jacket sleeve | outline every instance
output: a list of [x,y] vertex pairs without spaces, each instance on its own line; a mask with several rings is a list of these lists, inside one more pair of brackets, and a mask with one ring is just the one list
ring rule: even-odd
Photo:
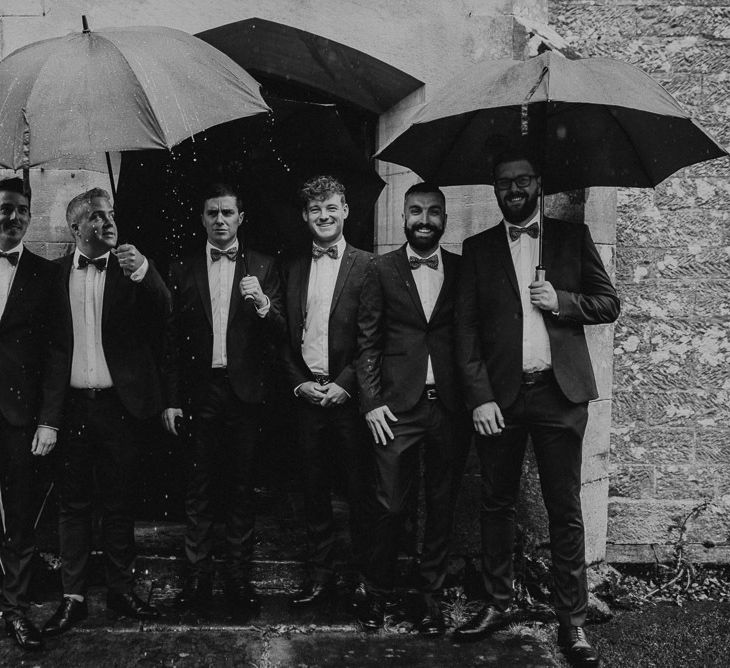
[[165,314],[165,322],[163,342],[162,380],[163,392],[163,401],[166,408],[182,408],[179,384],[180,372],[180,315],[181,311],[180,298],[180,279],[181,265],[177,264],[170,267],[169,280],[170,307]]
[[358,311],[358,352],[356,370],[361,412],[366,413],[385,404],[381,392],[381,378],[380,371],[382,356],[383,323],[384,311],[384,295],[377,268],[379,262],[375,260],[369,263],[364,279]]
[[69,383],[73,342],[71,315],[67,294],[63,281],[64,272],[59,264],[53,262],[47,298],[47,307],[44,325],[44,339],[47,343],[44,360],[40,410],[37,424],[52,427],[59,428],[61,424],[64,399]]
[[468,411],[487,402],[494,401],[494,394],[481,347],[479,329],[480,325],[477,295],[477,280],[476,267],[479,260],[477,247],[467,240],[463,246],[460,277],[458,286],[455,313],[456,358],[458,371],[464,391],[464,395]]
[[285,313],[282,294],[282,286],[278,269],[272,258],[266,265],[265,272],[261,281],[261,288],[264,293],[269,299],[270,303],[270,307],[267,313],[261,320],[272,340],[279,347],[286,336],[286,324]]
[[583,325],[605,324],[616,320],[620,312],[620,301],[608,275],[590,234],[589,228],[584,226],[581,253],[581,292],[577,293],[560,290],[556,290],[559,306],[557,320],[568,320]]

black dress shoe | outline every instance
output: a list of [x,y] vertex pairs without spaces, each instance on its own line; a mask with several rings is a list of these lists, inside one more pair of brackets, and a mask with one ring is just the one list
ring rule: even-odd
[[86,600],[80,601],[74,598],[64,597],[56,611],[46,622],[43,628],[43,634],[47,636],[52,636],[59,635],[69,630],[79,622],[87,618],[88,614],[88,609]]
[[300,590],[293,594],[289,600],[289,605],[294,608],[303,608],[331,599],[335,592],[334,585],[330,582],[310,582],[305,583]]
[[21,616],[12,618],[5,621],[7,635],[13,638],[18,646],[24,650],[31,651],[41,650],[43,646],[41,635],[38,629],[26,617]]
[[359,606],[357,613],[357,619],[362,628],[367,631],[374,631],[381,627],[384,623],[385,601],[383,597],[369,594],[365,602]]
[[453,640],[457,642],[467,642],[479,640],[485,637],[495,631],[505,627],[509,623],[509,619],[506,613],[490,605],[487,605],[470,620],[456,629],[453,634]]
[[176,596],[174,604],[178,607],[185,608],[189,608],[203,605],[211,601],[212,597],[212,579],[210,574],[201,574],[193,575],[187,578],[184,583],[181,592]]
[[443,615],[439,608],[434,608],[426,611],[418,622],[416,623],[415,628],[420,635],[427,637],[436,637],[444,634],[445,630],[445,625]]
[[108,609],[125,616],[142,620],[151,620],[159,617],[159,613],[156,608],[146,603],[142,600],[132,591],[124,593],[117,592],[109,590],[107,594],[106,604]]
[[596,651],[589,642],[582,626],[565,626],[560,626],[558,632],[558,643],[571,666],[578,668],[599,667],[600,661]]
[[226,597],[229,604],[233,607],[250,611],[255,611],[261,608],[261,600],[253,585],[248,580],[231,580],[226,583],[225,588]]

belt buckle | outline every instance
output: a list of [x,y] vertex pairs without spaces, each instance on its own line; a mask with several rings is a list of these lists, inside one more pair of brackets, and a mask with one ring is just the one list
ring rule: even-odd
[[426,398],[429,400],[435,400],[439,397],[438,396],[436,388],[427,388],[426,391]]

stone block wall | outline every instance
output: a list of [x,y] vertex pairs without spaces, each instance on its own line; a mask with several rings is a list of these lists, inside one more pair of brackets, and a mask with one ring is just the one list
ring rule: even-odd
[[[720,159],[681,170],[653,190],[619,189],[618,196],[616,279],[624,308],[615,330],[607,559],[611,561],[651,561],[670,557],[678,540],[685,542],[688,556],[697,561],[730,562],[730,298],[727,286],[730,265],[730,159]],[[550,25],[582,56],[608,56],[631,62],[657,79],[724,147],[730,145],[730,5],[722,0],[550,0]]]

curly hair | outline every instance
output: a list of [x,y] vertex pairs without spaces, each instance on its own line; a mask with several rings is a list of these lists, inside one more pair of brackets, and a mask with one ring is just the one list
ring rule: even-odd
[[345,186],[332,176],[326,175],[321,175],[310,179],[304,183],[299,192],[299,196],[303,207],[306,207],[311,200],[322,201],[334,195],[339,195],[343,204],[346,204]]

